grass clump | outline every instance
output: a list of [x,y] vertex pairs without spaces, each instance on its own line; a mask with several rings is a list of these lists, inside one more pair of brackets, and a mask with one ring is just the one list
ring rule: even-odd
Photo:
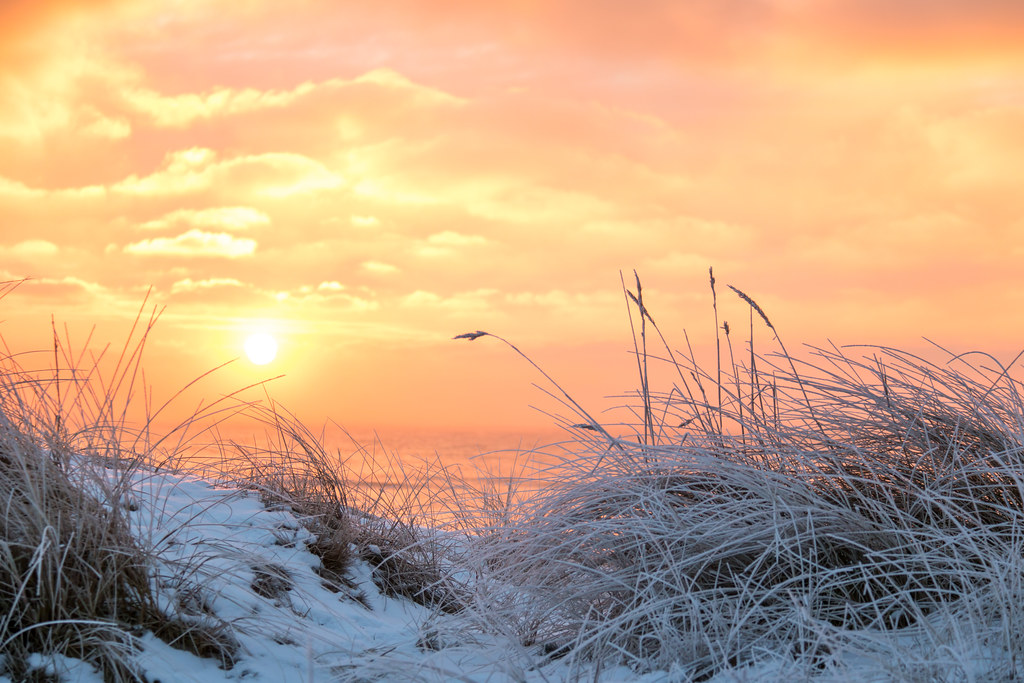
[[[637,342],[640,389],[625,407],[633,419],[604,427],[570,398],[567,403],[579,450],[550,472],[552,486],[480,533],[471,562],[487,571],[473,611],[485,624],[501,624],[543,652],[575,660],[623,661],[637,670],[676,669],[694,681],[771,660],[805,676],[824,670],[841,671],[851,657],[906,663],[931,654],[935,681],[1016,675],[1024,644],[1017,634],[1024,621],[1021,589],[1024,569],[1024,411],[1020,381],[988,355],[949,355],[944,364],[888,348],[814,349],[802,360],[784,351],[763,355],[753,351],[753,313],[776,331],[754,299],[736,290],[751,312],[749,361],[722,363],[721,346],[714,368],[705,371],[691,353],[670,349],[643,302],[638,279],[636,293],[626,290],[642,324]],[[666,365],[676,382],[662,394],[652,388],[648,364]],[[647,336],[652,328],[665,344],[662,358],[647,351]],[[735,358],[728,323],[723,324],[728,358]]]
[[448,552],[444,539],[435,532],[437,507],[448,508],[444,501],[429,509],[440,497],[426,492],[444,481],[456,487],[452,474],[439,466],[417,468],[388,454],[380,443],[375,443],[373,451],[351,439],[355,451],[348,455],[326,449],[324,433],[316,434],[294,416],[271,401],[265,406],[249,406],[245,414],[266,430],[263,442],[221,442],[219,469],[232,485],[258,492],[267,505],[284,507],[296,514],[313,537],[306,547],[321,560],[319,574],[329,588],[365,602],[348,577],[353,563],[360,560],[370,564],[373,582],[384,595],[407,598],[427,607],[451,613],[460,609],[457,584],[450,580],[443,566]]
[[[89,363],[70,352],[70,341],[59,337],[54,327],[53,366],[27,370],[13,353],[0,357],[0,663],[0,672],[20,681],[52,675],[44,672],[69,659],[87,662],[109,682],[144,680],[133,659],[139,650],[138,637],[150,630],[173,646],[229,662],[238,646],[228,635],[216,634],[189,621],[185,610],[168,609],[157,588],[157,551],[136,537],[129,516],[137,507],[131,493],[131,476],[153,459],[158,444],[151,443],[147,422],[141,429],[129,429],[129,406],[141,392],[139,385],[141,351],[156,314],[143,324],[141,313],[118,359],[105,359],[106,349]],[[141,339],[131,339],[141,326]],[[191,421],[178,428],[187,432]]]
[[17,681],[27,675],[26,663],[31,653],[55,651],[96,664],[107,680],[135,680],[135,674],[123,662],[132,647],[131,633],[135,625],[146,623],[150,596],[145,554],[131,536],[122,514],[87,492],[73,477],[65,460],[27,437],[4,415],[0,415],[0,615],[0,652],[5,653],[4,666]]
[[[0,358],[0,655],[0,670],[20,681],[34,675],[33,654],[54,653],[91,663],[107,681],[139,680],[139,675],[128,662],[139,626],[152,621],[154,612],[147,567],[149,557],[131,535],[125,513],[131,502],[121,488],[97,477],[74,452],[77,446],[103,459],[114,454],[109,421],[101,417],[90,431],[76,421],[87,401],[77,402],[54,376],[24,371],[11,354]],[[58,340],[55,332],[54,359],[58,358]]]

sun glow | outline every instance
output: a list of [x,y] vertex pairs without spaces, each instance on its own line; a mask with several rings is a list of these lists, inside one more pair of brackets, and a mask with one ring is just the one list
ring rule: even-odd
[[275,339],[269,334],[265,332],[258,332],[248,336],[244,344],[244,349],[247,357],[253,364],[260,365],[264,365],[273,361],[277,354],[278,345]]

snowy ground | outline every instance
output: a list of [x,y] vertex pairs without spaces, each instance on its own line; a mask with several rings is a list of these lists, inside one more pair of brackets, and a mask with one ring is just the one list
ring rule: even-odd
[[[179,600],[186,581],[194,620],[233,632],[240,646],[235,662],[228,669],[217,658],[202,658],[172,647],[149,633],[141,635],[137,662],[151,681],[176,682],[264,681],[269,682],[344,681],[554,681],[593,677],[593,672],[574,672],[553,663],[538,669],[524,648],[493,636],[482,636],[473,643],[443,643],[435,635],[431,625],[444,618],[409,600],[384,597],[374,584],[369,565],[357,559],[349,576],[351,586],[331,587],[315,572],[321,562],[304,544],[313,537],[290,511],[267,508],[255,493],[219,488],[193,477],[138,471],[134,475],[130,519],[139,538],[160,551],[159,589],[167,600]],[[57,674],[63,682],[100,683],[103,678],[87,663],[66,658],[35,658],[39,668]],[[666,680],[665,675],[638,676],[626,668],[600,671],[600,680]]]
[[[230,667],[213,657],[203,658],[168,645],[150,633],[140,634],[136,663],[153,683],[244,681],[286,682],[343,681],[427,681],[518,682],[589,681],[657,683],[688,680],[681,670],[639,673],[623,667],[572,664],[566,660],[547,660],[510,639],[482,632],[456,641],[442,636],[445,620],[458,618],[436,613],[406,599],[384,597],[372,581],[371,566],[357,559],[344,586],[329,585],[316,573],[321,561],[305,547],[312,536],[290,510],[269,509],[255,493],[221,488],[194,477],[138,470],[134,472],[129,517],[142,544],[157,548],[161,563],[156,580],[160,594],[197,622],[231,633],[240,647]],[[893,662],[848,660],[838,667],[815,673],[814,681],[935,680],[935,671],[898,674]],[[101,683],[103,678],[87,663],[62,657],[36,657],[37,666],[66,682]],[[717,675],[711,682],[792,680],[778,658],[769,656],[775,662]]]

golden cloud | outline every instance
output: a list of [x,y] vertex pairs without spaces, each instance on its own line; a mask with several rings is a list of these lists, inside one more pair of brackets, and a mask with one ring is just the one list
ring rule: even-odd
[[[1019,35],[1021,12],[989,0],[967,4],[935,0],[935,13],[919,12],[928,0],[807,2],[787,0],[630,4],[441,2],[427,10],[386,1],[387,10],[316,3],[236,12],[234,6],[191,1],[166,17],[175,30],[153,19],[156,5],[131,3],[132,22],[94,15],[91,33],[50,32],[39,48],[47,68],[18,71],[1,63],[0,130],[15,137],[0,141],[0,210],[8,232],[3,257],[48,259],[81,282],[46,281],[82,293],[91,279],[112,287],[148,281],[160,266],[140,256],[182,257],[155,277],[163,292],[227,310],[246,297],[336,322],[338,307],[381,311],[362,322],[408,329],[437,329],[462,310],[477,318],[518,315],[534,326],[593,331],[623,309],[616,272],[651,269],[668,290],[706,282],[706,268],[741,274],[757,296],[803,302],[843,288],[887,288],[897,273],[933,289],[955,281],[966,293],[1018,282],[1014,265],[1024,239],[1013,186],[1024,131],[1018,86],[1023,40],[975,51],[955,33]],[[322,27],[357,22],[390,30],[366,31],[366,42],[348,43]],[[219,42],[227,25],[253,38],[244,44]],[[949,280],[950,264],[963,256],[972,276]],[[975,61],[942,55],[947,36]],[[23,25],[11,20],[0,35],[14,38]],[[928,42],[936,63],[914,58]],[[392,66],[351,79],[372,63]],[[386,283],[379,297],[363,284]],[[550,291],[522,291],[539,281]],[[14,16],[0,0],[0,19]],[[112,242],[105,259],[95,251]]]
[[193,226],[197,228],[237,230],[244,230],[254,227],[263,227],[270,224],[269,215],[249,207],[234,206],[236,207],[218,207],[199,210],[187,209],[179,209],[164,215],[159,218],[142,223],[139,227],[145,230],[161,230],[186,226]]
[[55,299],[61,301],[78,301],[107,293],[108,289],[99,283],[72,276],[66,276],[62,278],[30,278],[24,284],[24,293],[31,296],[40,296]]
[[428,258],[443,257],[455,254],[457,249],[465,247],[479,246],[488,244],[488,240],[481,235],[470,235],[449,231],[430,234],[416,250],[419,255]]
[[161,237],[149,239],[126,245],[121,249],[125,253],[146,256],[177,256],[194,257],[235,258],[253,256],[258,244],[254,239],[241,238],[225,233],[211,233],[197,229],[193,229],[172,238]]
[[353,226],[363,228],[377,227],[380,223],[378,218],[373,216],[351,216],[350,221]]
[[137,111],[146,114],[157,126],[170,127],[186,127],[198,120],[265,109],[286,107],[313,90],[315,86],[307,81],[290,91],[263,91],[252,88],[238,90],[230,88],[218,88],[206,94],[189,93],[173,96],[166,96],[149,89],[138,88],[125,91],[124,97],[128,104]]
[[401,304],[402,306],[415,308],[427,306],[435,306],[441,303],[442,297],[435,293],[423,290],[416,290],[402,299]]
[[165,95],[153,89],[125,84],[122,96],[129,108],[149,118],[157,127],[187,128],[199,121],[269,110],[303,106],[300,101],[309,101],[318,97],[333,97],[368,88],[398,92],[411,103],[418,106],[430,106],[460,104],[462,100],[443,91],[416,83],[391,69],[376,69],[351,80],[334,78],[316,83],[307,80],[289,90],[263,90],[256,88],[242,88],[218,87],[204,93],[187,93],[176,95]]
[[56,255],[59,251],[59,247],[55,244],[45,240],[33,239],[19,242],[11,247],[3,249],[8,254],[15,257],[30,259],[38,257],[51,257]]
[[487,244],[487,239],[478,235],[467,235],[451,231],[444,231],[428,236],[427,243],[433,246],[456,247]]
[[493,298],[499,293],[497,289],[481,288],[475,290],[457,293],[449,297],[443,297],[433,292],[418,290],[402,298],[401,303],[402,307],[417,308],[441,308],[456,311],[482,311],[490,309]]
[[379,302],[374,300],[375,292],[365,287],[359,287],[360,294],[351,293],[347,286],[337,281],[324,281],[315,286],[309,285],[303,285],[293,289],[277,291],[272,295],[274,299],[280,302],[286,301],[304,305],[323,305],[334,308],[341,306],[353,311],[364,312],[378,310]]
[[505,294],[504,299],[507,303],[517,306],[539,307],[565,311],[577,310],[582,307],[604,306],[621,303],[621,296],[605,291],[589,293],[571,292],[561,289],[553,289],[545,292],[522,292]]
[[5,196],[19,199],[36,198],[44,196],[47,192],[36,188],[32,188],[21,182],[0,176],[0,196]]
[[195,281],[189,278],[174,282],[171,286],[171,293],[174,294],[206,290],[217,288],[230,287],[230,288],[245,287],[246,285],[237,279],[231,278],[212,278]]
[[198,147],[173,152],[167,155],[161,168],[152,174],[142,177],[133,175],[113,185],[115,191],[129,195],[160,196],[194,193],[219,186],[235,194],[253,194],[280,198],[292,195],[337,188],[343,185],[343,180],[320,163],[302,155],[290,153],[272,153],[244,155],[223,161],[216,161],[217,154],[213,150]]
[[378,261],[366,261],[361,264],[362,268],[367,271],[374,273],[385,274],[398,272],[399,268],[395,265]]

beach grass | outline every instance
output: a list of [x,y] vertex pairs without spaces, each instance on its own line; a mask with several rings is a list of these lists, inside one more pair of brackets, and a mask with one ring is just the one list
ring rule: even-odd
[[[437,647],[497,634],[518,644],[506,656],[572,673],[623,665],[638,673],[665,671],[684,681],[752,676],[759,680],[853,676],[865,666],[898,681],[1013,680],[1022,675],[1024,616],[1024,404],[1016,357],[1007,365],[984,353],[954,354],[937,347],[928,358],[886,347],[827,347],[790,355],[766,312],[745,292],[732,286],[750,329],[744,342],[723,318],[714,275],[709,272],[716,355],[709,367],[698,363],[687,336],[682,351],[669,345],[638,279],[623,287],[630,311],[639,388],[622,400],[623,419],[599,420],[513,343],[481,330],[457,336],[473,343],[503,342],[537,370],[564,411],[557,419],[569,434],[558,461],[499,480],[468,480],[439,463],[416,468],[376,443],[344,453],[271,399],[251,400],[242,392],[211,402],[168,433],[155,434],[152,418],[164,408],[148,406],[142,423],[129,419],[129,404],[145,400],[141,353],[157,315],[143,316],[113,365],[87,361],[55,332],[52,362],[27,370],[18,354],[7,353],[0,385],[0,492],[4,505],[0,561],[0,643],[3,673],[20,681],[34,655],[62,655],[91,661],[108,681],[143,680],[133,661],[145,631],[231,668],[236,654],[235,624],[197,616],[187,597],[198,594],[201,558],[167,558],[167,543],[131,527],[131,473],[172,469],[257,494],[265,506],[287,510],[306,527],[323,583],[353,602],[366,601],[350,578],[355,564],[365,562],[383,593],[417,602],[436,613],[426,641]],[[258,592],[290,591],[285,568],[266,566],[243,578]],[[230,417],[251,420],[254,437],[244,442],[220,438],[217,426]],[[754,346],[755,325],[773,335],[764,351]]]
[[[742,354],[750,361],[722,363],[721,345],[715,367],[708,370],[666,344],[655,357],[645,338],[658,328],[644,303],[638,278],[635,291],[625,291],[637,312],[639,389],[627,409],[637,420],[622,436],[594,424],[589,412],[577,413],[578,451],[551,474],[551,487],[481,535],[472,563],[488,568],[488,581],[514,589],[485,591],[473,612],[484,622],[515,623],[521,638],[561,657],[622,660],[639,671],[674,668],[693,681],[769,661],[806,677],[862,658],[886,663],[897,680],[1011,680],[1020,673],[1024,544],[1024,405],[1016,368],[985,354],[945,354],[945,360],[932,361],[888,347],[816,348],[798,360],[776,339],[777,352]],[[655,362],[675,381],[667,392],[655,394],[648,377]],[[750,296],[732,288],[773,334],[777,332],[765,313]]]

